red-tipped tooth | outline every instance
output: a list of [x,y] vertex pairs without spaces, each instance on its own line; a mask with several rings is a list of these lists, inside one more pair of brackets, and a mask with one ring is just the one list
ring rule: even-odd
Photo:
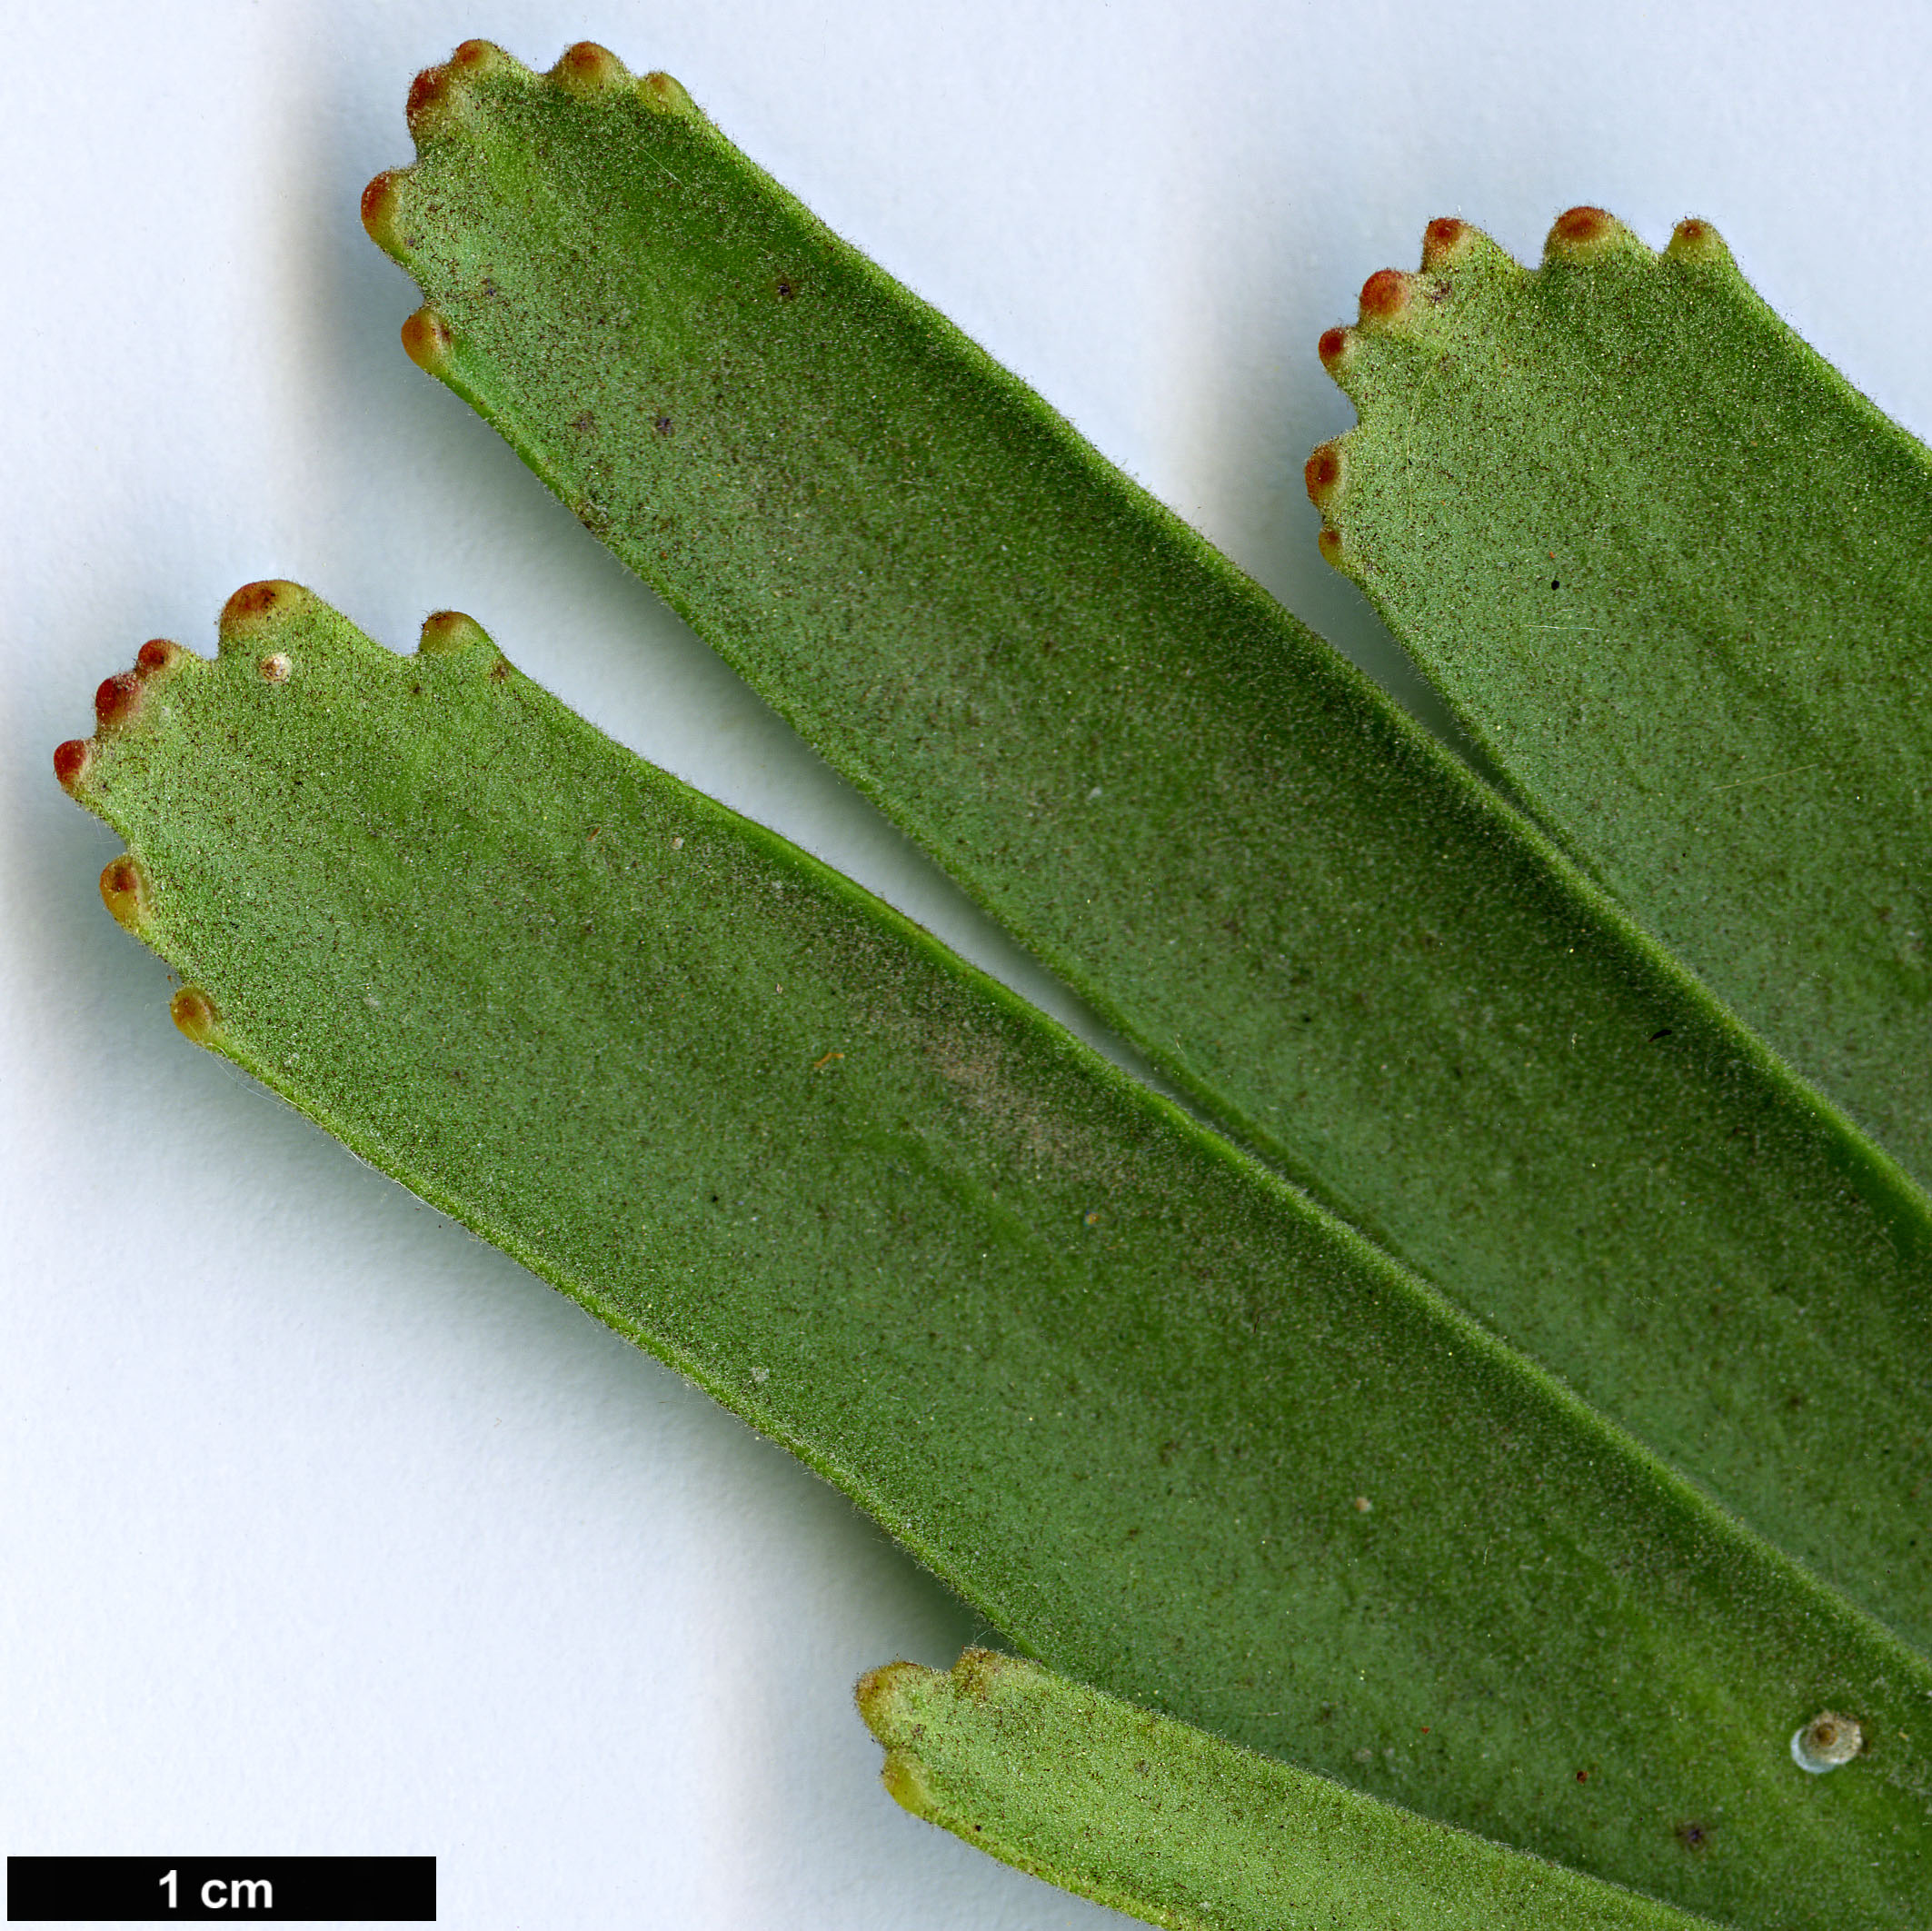
[[373,177],[363,191],[360,205],[361,219],[368,236],[387,253],[397,254],[402,244],[398,223],[401,203],[399,182],[405,170],[386,170]]
[[287,580],[259,580],[238,588],[225,602],[218,622],[218,633],[224,646],[246,646],[276,629],[314,600],[305,588]]
[[1695,263],[1718,263],[1729,260],[1729,251],[1713,224],[1693,216],[1678,224],[1665,252],[1669,258]]
[[474,103],[473,84],[490,73],[518,69],[519,64],[490,42],[474,38],[460,44],[447,63],[423,69],[413,80],[404,107],[410,133],[420,146],[458,128],[468,118]]
[[105,680],[96,688],[95,705],[98,725],[102,730],[111,730],[126,722],[138,709],[141,696],[141,680],[134,672],[120,672]]
[[1304,471],[1305,486],[1311,503],[1324,510],[1333,500],[1345,478],[1346,462],[1344,452],[1339,442],[1330,442],[1317,447],[1307,459]]
[[511,57],[493,43],[478,37],[463,41],[453,51],[448,65],[472,75],[500,70],[514,65]]
[[178,1029],[194,1042],[204,1046],[212,1043],[219,1025],[219,1016],[214,1003],[204,992],[195,987],[184,987],[174,994],[171,1001],[171,1015]]
[[1578,249],[1601,242],[1614,233],[1618,224],[1607,211],[1595,206],[1580,205],[1569,209],[1558,217],[1546,242],[1546,249]]
[[473,617],[458,611],[442,611],[430,615],[423,623],[418,646],[419,654],[433,656],[452,655],[479,644],[487,645],[490,641],[486,632]]
[[148,897],[145,876],[136,859],[125,852],[109,862],[100,875],[99,887],[104,904],[118,923],[130,931],[138,932],[145,922]]
[[632,78],[622,61],[608,49],[594,42],[582,41],[568,47],[550,72],[550,78],[565,90],[579,96],[588,96],[631,86]]
[[1359,300],[1360,323],[1367,324],[1391,323],[1400,317],[1409,305],[1414,278],[1394,269],[1382,269],[1370,275],[1363,284]]
[[413,80],[405,102],[405,118],[413,137],[418,138],[433,132],[440,122],[450,90],[451,77],[447,65],[433,65],[419,72]]
[[638,92],[648,106],[658,113],[696,118],[698,111],[689,94],[676,79],[664,72],[655,71],[644,75],[638,84]]
[[262,580],[243,586],[231,596],[221,612],[218,626],[221,652],[225,656],[243,656],[252,661],[272,682],[281,680],[264,665],[276,656],[285,666],[284,640],[303,617],[317,609],[318,601],[304,586],[286,580]]
[[1424,230],[1422,259],[1425,269],[1438,271],[1452,265],[1466,252],[1476,234],[1469,224],[1455,217],[1439,217],[1430,222]]
[[73,791],[83,780],[92,757],[92,747],[88,741],[75,739],[64,742],[55,748],[53,761],[55,778],[65,790]]
[[417,366],[433,374],[442,374],[450,365],[453,343],[453,334],[446,322],[433,310],[425,306],[411,315],[403,325],[401,333],[402,343],[411,359]]

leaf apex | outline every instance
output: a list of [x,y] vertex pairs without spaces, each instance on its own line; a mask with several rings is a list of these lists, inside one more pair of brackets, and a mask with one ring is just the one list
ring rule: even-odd
[[901,1660],[867,1671],[855,1687],[855,1700],[864,1722],[886,1750],[880,1775],[889,1795],[906,1810],[928,1821],[944,1824],[926,1768],[912,1750],[923,1730],[922,1712],[930,1708],[931,1697],[967,1695],[983,1701],[984,1688],[971,1672],[1001,1660],[987,1651],[967,1649],[951,1673]]
[[419,148],[463,130],[472,115],[474,83],[492,76],[531,77],[523,65],[492,42],[472,38],[458,45],[447,62],[423,69],[413,80],[405,103],[405,118],[412,136]]
[[101,682],[95,694],[96,729],[93,738],[66,740],[55,748],[53,760],[55,779],[71,796],[78,797],[103,737],[116,733],[141,714],[148,687],[196,661],[192,654],[169,640],[155,638],[141,645],[134,669],[114,674]]
[[1432,220],[1424,230],[1420,270],[1411,273],[1386,267],[1370,275],[1359,291],[1358,321],[1351,326],[1330,327],[1320,338],[1317,351],[1327,373],[1352,399],[1358,382],[1380,364],[1361,365],[1364,342],[1417,343],[1442,325],[1457,295],[1490,281],[1519,278],[1527,273],[1482,231],[1458,217],[1447,216]]
[[908,1661],[901,1660],[874,1667],[861,1676],[855,1686],[854,1698],[861,1716],[876,1738],[890,1748],[901,1735],[905,1714],[904,1698],[910,1690],[941,1675],[937,1672]]

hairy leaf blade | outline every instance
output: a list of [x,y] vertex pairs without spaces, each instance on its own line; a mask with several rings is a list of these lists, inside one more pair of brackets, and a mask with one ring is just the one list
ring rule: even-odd
[[1021,1660],[974,1649],[947,1673],[901,1662],[871,1672],[857,1686],[860,1710],[887,1752],[882,1780],[904,1807],[1005,1861],[1114,1908],[1177,1931],[1265,1931],[1315,1923],[1331,1931],[1691,1931],[1709,1922],[1433,1823],[1312,1775],[1243,1751],[1199,1729],[1115,1700]]
[[655,80],[539,78],[477,43],[418,84],[416,168],[372,183],[364,216],[434,304],[407,332],[413,353],[482,411],[579,514],[993,911],[1086,994],[1178,1083],[1308,1188],[1916,1642],[1932,1642],[1932,1538],[1915,1482],[1930,1474],[1932,1262],[1926,1198],[1812,1097],[1372,688],[935,315],[830,234]]
[[[1932,1841],[1932,1770],[1913,1734],[1932,1687],[1927,1664],[1748,1533],[1383,1255],[822,866],[630,757],[516,674],[468,620],[433,619],[416,658],[392,657],[293,584],[238,592],[213,665],[158,643],[102,692],[103,729],[59,761],[68,787],[131,841],[103,882],[111,908],[187,977],[176,1018],[401,1180],[493,1240],[834,1478],[1018,1641],[1071,1674],[1539,1854],[1757,1925],[1811,1924],[1817,1872],[1872,1924],[1910,1924]],[[1796,1769],[1786,1739],[1820,1707],[1856,1710],[1875,1741],[1868,1757],[1826,1779]],[[1386,1756],[1427,1723],[1455,1747],[1428,1762]],[[1576,1805],[1578,1767],[1602,1767],[1592,1809]]]
[[1372,277],[1359,325],[1324,339],[1330,368],[1360,413],[1359,426],[1310,459],[1310,483],[1329,521],[1324,551],[1359,583],[1533,808],[1616,894],[1778,1050],[1872,1130],[1921,1180],[1932,1173],[1932,1105],[1920,1077],[1932,997],[1932,908],[1922,861],[1932,750],[1925,722],[1932,666],[1932,458],[1795,335],[1751,289],[1708,224],[1687,220],[1660,256],[1599,210],[1574,209],[1557,223],[1541,268],[1529,273],[1462,223],[1434,224],[1420,274]]

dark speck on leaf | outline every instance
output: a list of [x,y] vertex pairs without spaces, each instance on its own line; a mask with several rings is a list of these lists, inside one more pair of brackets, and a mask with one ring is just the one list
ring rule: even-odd
[[1672,1036],[1673,1029],[1666,1027],[1658,1030],[1649,1036],[1650,1041],[1653,1043]]
[[788,301],[793,298],[797,292],[795,284],[788,277],[781,277],[776,280],[775,288],[779,299]]
[[1708,1838],[1708,1830],[1700,1823],[1693,1820],[1681,1823],[1677,1829],[1677,1836],[1679,1841],[1688,1851],[1700,1852],[1705,1848]]
[[663,436],[670,436],[673,432],[673,422],[668,415],[660,415],[654,420],[653,428],[657,433]]

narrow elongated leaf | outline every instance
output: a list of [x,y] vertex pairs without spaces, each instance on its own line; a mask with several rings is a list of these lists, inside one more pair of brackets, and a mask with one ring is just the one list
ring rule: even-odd
[[[1901,1927],[1918,1920],[1932,1844],[1932,1667],[1734,1521],[1369,1243],[826,868],[628,755],[514,672],[468,619],[433,618],[415,658],[391,656],[294,584],[238,592],[213,663],[157,641],[97,695],[101,729],[57,755],[62,781],[131,842],[102,878],[108,906],[182,972],[176,1021],[830,1475],[1020,1644],[1068,1673],[1523,1848],[1758,1926],[1856,1920]],[[1869,1747],[1832,1777],[1804,1775],[1788,1739],[1821,1709],[1856,1717]]]
[[1692,1931],[1708,1921],[1449,1828],[1008,1657],[970,1649],[950,1673],[901,1662],[871,1672],[858,1686],[860,1711],[887,1751],[882,1779],[901,1805],[1004,1861],[1153,1924],[1196,1931]]
[[1822,1107],[1386,699],[931,311],[834,237],[719,136],[662,75],[635,82],[602,49],[576,48],[543,80],[478,42],[412,90],[419,164],[371,184],[364,218],[432,302],[404,332],[413,354],[484,413],[576,512],[1011,928],[1063,972],[1179,1083],[1340,1215],[1440,1285],[1795,1553],[1921,1643],[1932,1641],[1927,1225],[1925,1198]]
[[1710,224],[1687,220],[1660,256],[1600,210],[1578,208],[1557,222],[1540,269],[1529,273],[1464,223],[1431,224],[1419,274],[1381,271],[1364,287],[1359,323],[1323,337],[1323,358],[1360,413],[1360,426],[1310,457],[1309,483],[1328,521],[1324,552],[1360,585],[1532,806],[1618,895],[1778,1050],[1862,1120],[1922,1179],[1932,1174],[1932,1098],[1919,1071],[1932,1040],[1932,891],[1924,860],[1932,753],[1932,458],[1790,332],[1748,285]]

